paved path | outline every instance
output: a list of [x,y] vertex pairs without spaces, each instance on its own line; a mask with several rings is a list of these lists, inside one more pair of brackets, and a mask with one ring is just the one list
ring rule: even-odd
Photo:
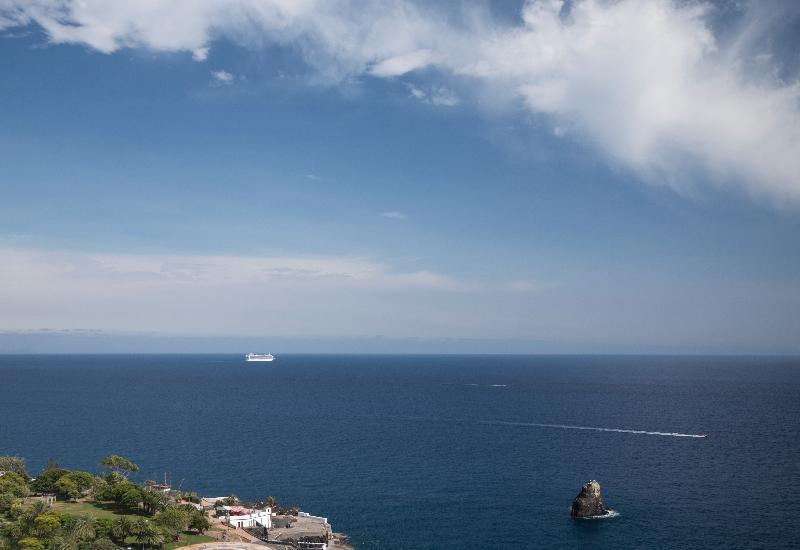
[[234,542],[206,542],[208,543],[203,543],[180,547],[184,550],[200,550],[204,549],[211,550],[264,550],[265,546],[261,544]]

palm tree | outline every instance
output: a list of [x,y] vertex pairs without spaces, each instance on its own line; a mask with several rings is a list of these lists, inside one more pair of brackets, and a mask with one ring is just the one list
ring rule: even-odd
[[132,523],[129,517],[125,516],[122,516],[113,523],[111,531],[112,537],[117,541],[124,544],[125,539],[132,533],[133,527]]
[[191,516],[189,527],[195,530],[202,535],[205,531],[211,527],[211,523],[205,513],[197,510],[194,510]]
[[83,541],[93,539],[96,534],[97,523],[94,517],[88,516],[90,517],[82,517],[77,520],[72,527],[71,532],[78,540]]
[[166,505],[166,498],[161,494],[150,491],[144,491],[141,496],[144,510],[148,514],[152,515],[161,510],[163,510]]
[[63,536],[59,537],[54,541],[54,545],[57,550],[78,550],[80,546],[80,541],[73,531],[72,531]]
[[139,518],[135,523],[133,533],[136,542],[142,544],[142,550],[144,550],[145,546],[150,547],[159,546],[164,543],[164,538],[158,528],[143,518]]

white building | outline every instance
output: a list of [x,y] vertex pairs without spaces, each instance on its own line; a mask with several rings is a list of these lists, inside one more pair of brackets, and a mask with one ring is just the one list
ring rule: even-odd
[[263,527],[269,529],[272,527],[271,516],[271,508],[267,507],[263,509],[251,509],[238,506],[221,506],[221,510],[225,513],[224,522],[232,527],[237,528]]

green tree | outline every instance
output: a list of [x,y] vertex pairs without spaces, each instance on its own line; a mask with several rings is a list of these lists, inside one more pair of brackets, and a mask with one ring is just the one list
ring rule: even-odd
[[0,456],[0,472],[12,472],[22,477],[27,482],[30,478],[25,468],[25,461],[23,458],[14,456]]
[[71,532],[79,541],[87,541],[95,538],[98,525],[96,519],[91,516],[85,516],[78,518],[72,526]]
[[97,538],[105,538],[107,539],[112,537],[112,531],[115,520],[109,517],[99,517],[95,519],[96,523],[95,528]]
[[48,539],[52,537],[61,526],[61,520],[58,514],[51,511],[47,511],[35,517],[34,524],[34,530],[37,536],[43,539]]
[[133,533],[134,525],[131,519],[125,516],[122,516],[113,523],[111,530],[112,539],[124,545],[124,540]]
[[104,498],[107,494],[109,488],[109,484],[106,480],[101,477],[94,477],[91,486],[89,490],[92,497],[96,500],[109,500],[106,498]]
[[14,502],[19,500],[15,495],[8,493],[0,493],[0,514],[4,514],[10,511],[12,506]]
[[57,492],[56,484],[61,477],[69,473],[69,471],[61,468],[50,468],[41,473],[36,479],[31,482],[30,486],[31,490],[37,493],[50,493]]
[[90,489],[93,485],[95,478],[92,474],[82,471],[71,471],[64,477],[66,477],[75,483],[81,493],[82,493]]
[[116,455],[111,455],[101,460],[100,465],[104,468],[122,476],[126,478],[129,473],[137,472],[139,469],[138,465],[123,457]]
[[17,497],[23,497],[28,496],[30,492],[27,480],[19,474],[9,471],[7,471],[4,475],[0,476],[0,493],[7,493]]
[[139,518],[134,521],[133,530],[133,536],[137,543],[141,544],[141,548],[159,546],[164,543],[164,538],[158,528],[144,518]]
[[164,528],[173,540],[179,540],[180,533],[184,531],[188,528],[190,517],[186,510],[173,506],[167,506],[164,510],[159,513],[155,520],[156,524]]
[[12,502],[8,511],[8,515],[11,519],[15,519],[21,516],[24,510],[21,499],[16,499]]
[[146,513],[153,516],[155,513],[164,509],[167,503],[167,500],[165,496],[156,492],[148,490],[142,490],[141,495],[142,505]]
[[131,511],[137,511],[142,503],[143,501],[143,491],[139,488],[134,486],[133,488],[130,488],[119,496],[117,500],[117,503]]
[[195,510],[191,513],[189,525],[189,528],[196,531],[201,535],[207,530],[211,527],[211,523],[209,519],[205,513],[199,510]]
[[81,493],[76,483],[67,475],[64,475],[55,483],[55,489],[58,495],[68,500],[74,500],[81,496]]

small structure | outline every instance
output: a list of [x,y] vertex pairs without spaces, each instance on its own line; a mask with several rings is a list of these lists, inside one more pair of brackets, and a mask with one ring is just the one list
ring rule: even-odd
[[218,514],[225,515],[225,523],[234,528],[243,528],[262,527],[268,529],[272,528],[271,513],[271,508],[267,507],[263,509],[253,509],[240,506],[222,506],[218,508]]
[[270,533],[270,542],[275,541],[288,542],[298,548],[306,550],[325,550],[329,547],[333,534],[332,529],[326,518],[298,511],[297,516],[278,516],[274,518],[273,527]]
[[36,501],[44,502],[46,504],[55,504],[57,499],[56,494],[50,493],[40,493],[42,494],[37,494],[31,497],[31,500]]
[[154,481],[150,480],[146,480],[145,483],[146,489],[151,491],[163,494],[167,494],[171,491],[171,487],[166,483],[158,483]]
[[214,509],[216,504],[220,501],[223,501],[229,497],[222,496],[224,497],[201,497],[201,504],[205,510],[209,510]]

